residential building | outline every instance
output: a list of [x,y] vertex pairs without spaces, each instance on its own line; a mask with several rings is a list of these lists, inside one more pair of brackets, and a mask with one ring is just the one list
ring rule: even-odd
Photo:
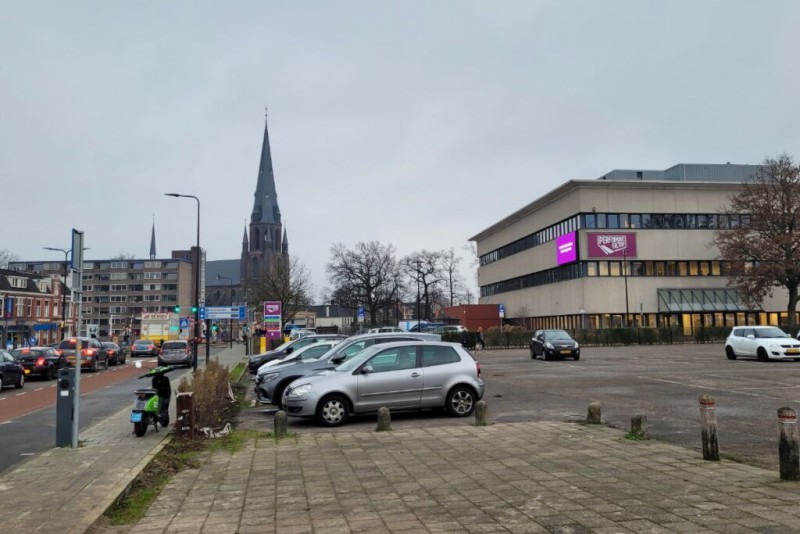
[[757,309],[747,309],[728,276],[730,266],[721,260],[713,242],[714,232],[749,223],[749,214],[722,214],[731,197],[741,190],[742,183],[755,174],[758,165],[702,165],[680,164],[663,171],[615,170],[596,180],[570,180],[470,238],[476,242],[480,261],[479,272],[480,304],[504,304],[505,319],[534,328],[603,328],[617,326],[677,326],[690,335],[703,326],[731,326],[737,324],[778,324],[786,320],[787,292],[778,290]]
[[[60,340],[64,329],[69,329],[74,320],[74,308],[69,297],[69,291],[63,283],[62,264],[54,262],[53,267],[60,272],[54,276],[23,272],[12,269],[0,269],[0,299],[3,313],[0,317],[0,328],[2,332],[3,347],[10,343],[14,347],[29,345],[47,345]],[[65,319],[63,309],[67,310]],[[66,308],[62,307],[66,301]]]

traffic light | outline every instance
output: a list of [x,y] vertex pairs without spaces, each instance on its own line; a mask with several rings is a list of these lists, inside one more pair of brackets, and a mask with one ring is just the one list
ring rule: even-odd
[[181,309],[179,305],[175,305],[177,306],[174,306],[174,313],[179,314]]
[[212,327],[212,331],[216,332],[218,329],[218,325],[214,324]]
[[197,306],[192,306],[191,311],[193,312],[191,313],[196,313],[198,310]]

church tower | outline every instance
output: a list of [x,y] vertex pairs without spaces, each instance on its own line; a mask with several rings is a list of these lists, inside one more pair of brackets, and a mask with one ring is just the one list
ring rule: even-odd
[[272,163],[267,122],[265,116],[265,125],[259,169],[254,197],[254,201],[248,229],[246,229],[242,244],[241,267],[241,281],[247,286],[270,270],[279,256],[288,255],[288,242],[286,241],[277,196]]

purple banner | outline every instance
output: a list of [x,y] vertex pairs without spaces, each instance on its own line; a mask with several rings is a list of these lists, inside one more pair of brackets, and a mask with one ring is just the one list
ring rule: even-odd
[[264,328],[268,339],[280,339],[282,336],[281,311],[281,301],[264,301]]
[[636,234],[632,232],[615,233],[599,232],[597,233],[587,233],[588,239],[588,258],[618,258],[622,257],[629,258],[637,257]]
[[577,232],[572,232],[556,238],[556,256],[557,266],[576,261],[578,259],[577,248]]

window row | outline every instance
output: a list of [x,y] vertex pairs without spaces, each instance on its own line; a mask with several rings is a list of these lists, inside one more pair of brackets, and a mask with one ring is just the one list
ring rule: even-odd
[[579,230],[579,216],[574,216],[529,235],[484,255],[480,257],[480,265],[486,265],[515,254],[553,240],[562,235]]

